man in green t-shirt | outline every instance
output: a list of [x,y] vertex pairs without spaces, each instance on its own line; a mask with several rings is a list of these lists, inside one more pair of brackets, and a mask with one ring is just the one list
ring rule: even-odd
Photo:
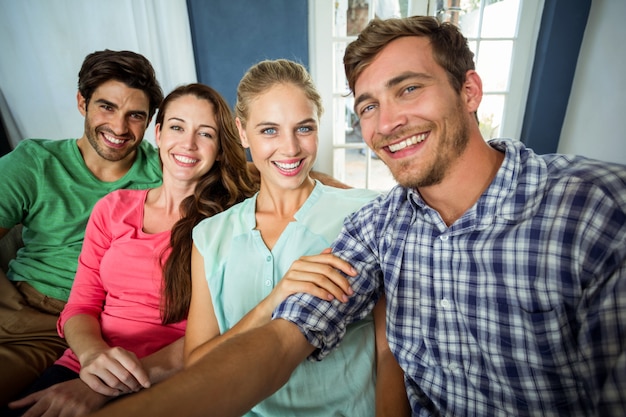
[[123,188],[150,188],[161,184],[161,171],[157,151],[151,144],[142,142],[145,131],[163,96],[152,65],[146,58],[133,52],[103,50],[86,56],[79,74],[77,99],[78,109],[85,118],[83,135],[78,139],[54,140],[34,139],[24,140],[11,152],[0,159],[0,169],[3,179],[0,184],[0,239],[16,224],[22,224],[24,246],[10,264],[6,276],[0,269],[0,407],[4,405],[34,380],[61,355],[67,346],[56,332],[56,321],[67,300],[74,277],[88,217],[95,202],[111,191]]

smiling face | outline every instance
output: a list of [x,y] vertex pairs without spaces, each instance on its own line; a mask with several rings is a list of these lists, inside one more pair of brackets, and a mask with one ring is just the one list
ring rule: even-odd
[[469,123],[478,103],[464,99],[463,88],[460,94],[453,89],[443,68],[435,62],[428,39],[424,37],[409,36],[399,38],[389,43],[360,75],[355,82],[355,111],[360,118],[363,139],[390,169],[397,182],[406,187],[415,188],[439,184],[445,177],[450,168],[466,148],[470,134]]
[[272,185],[285,189],[295,189],[312,184],[309,175],[315,161],[318,142],[318,112],[314,103],[308,98],[303,90],[293,84],[276,84],[250,102],[247,122],[245,128],[238,117],[237,124],[243,146],[249,148],[255,165],[261,174],[262,186]]
[[195,184],[199,178],[210,170],[217,158],[219,149],[218,134],[218,127],[213,106],[209,101],[190,95],[184,95],[169,102],[165,111],[162,124],[157,124],[155,136],[163,166],[164,183],[171,179],[182,182]]
[[149,100],[145,92],[141,90],[129,87],[120,81],[110,80],[100,85],[94,92],[88,104],[79,92],[78,97],[78,108],[85,118],[85,135],[91,147],[98,156],[108,161],[114,162],[134,158],[134,152],[141,142],[148,124]]

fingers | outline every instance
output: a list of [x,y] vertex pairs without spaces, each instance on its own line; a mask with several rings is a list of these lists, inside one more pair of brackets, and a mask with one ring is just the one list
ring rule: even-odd
[[320,273],[295,269],[291,269],[283,278],[280,284],[285,295],[283,299],[287,296],[295,293],[302,292],[310,294],[316,297],[330,301],[336,299],[346,303],[349,297],[353,292],[346,278],[338,273]]
[[81,379],[93,390],[103,395],[112,396],[139,391],[142,388],[148,388],[150,385],[149,377],[140,362],[134,354],[121,348],[111,348],[101,353],[82,367],[80,373]]
[[107,402],[106,398],[94,392],[79,379],[77,378],[71,380],[59,383],[14,402],[8,404],[12,408],[31,407],[21,417],[72,417],[85,415],[100,408]]
[[356,271],[346,262],[331,254],[328,250],[319,255],[309,256],[305,256],[295,261],[281,282],[285,289],[288,295],[298,292],[305,292],[322,299],[332,300],[336,299],[344,302],[348,302],[348,297],[352,295],[353,291],[348,280],[342,273],[352,276],[356,275]]
[[41,390],[40,392],[36,392],[20,399],[10,402],[8,405],[9,408],[14,409],[20,408],[32,405],[33,404],[38,401],[38,400],[41,396]]
[[323,265],[327,266],[325,267],[333,268],[340,271],[349,276],[353,277],[357,275],[357,271],[346,261],[342,259],[331,253],[331,249],[327,248],[321,253],[317,255],[304,256],[300,258],[297,262],[303,261]]

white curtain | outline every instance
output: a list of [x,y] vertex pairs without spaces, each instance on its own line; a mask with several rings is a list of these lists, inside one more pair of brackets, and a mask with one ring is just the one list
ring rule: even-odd
[[[10,138],[13,145],[23,138],[65,139],[81,137],[83,132],[83,119],[76,106],[78,72],[85,56],[94,51],[106,49],[117,50],[131,50],[146,56],[152,63],[165,94],[178,85],[197,81],[191,37],[185,0],[0,0],[0,97],[4,97],[6,108],[1,108],[3,119],[15,136]],[[154,143],[154,120],[144,137]]]

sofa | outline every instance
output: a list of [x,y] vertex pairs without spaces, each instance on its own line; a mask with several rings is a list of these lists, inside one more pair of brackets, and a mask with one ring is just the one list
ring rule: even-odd
[[22,235],[22,225],[17,225],[9,230],[7,234],[0,239],[0,269],[6,273],[8,269],[8,264],[11,260],[15,258],[18,249],[23,246]]

